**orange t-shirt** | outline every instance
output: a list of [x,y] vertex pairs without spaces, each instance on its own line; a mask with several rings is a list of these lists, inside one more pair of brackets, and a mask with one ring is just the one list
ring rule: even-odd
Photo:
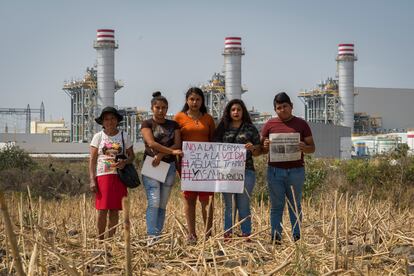
[[184,112],[179,112],[174,116],[174,120],[179,124],[181,132],[181,137],[182,141],[183,141],[211,142],[214,134],[215,126],[214,120],[211,115],[206,113],[196,120],[191,118]]

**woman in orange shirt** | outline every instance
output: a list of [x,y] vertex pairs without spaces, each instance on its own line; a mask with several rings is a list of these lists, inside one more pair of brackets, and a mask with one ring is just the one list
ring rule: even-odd
[[[213,140],[215,125],[213,118],[207,113],[207,109],[205,105],[204,95],[201,89],[193,87],[186,92],[186,102],[181,112],[177,113],[174,118],[174,119],[180,126],[182,141],[186,141],[209,142]],[[187,222],[189,234],[188,239],[188,243],[196,243],[197,237],[195,227],[196,204],[198,198],[201,204],[204,224],[206,231],[205,235],[207,239],[211,234],[213,217],[214,193],[210,192],[204,192],[184,191],[185,214]],[[207,212],[207,206],[209,207]]]

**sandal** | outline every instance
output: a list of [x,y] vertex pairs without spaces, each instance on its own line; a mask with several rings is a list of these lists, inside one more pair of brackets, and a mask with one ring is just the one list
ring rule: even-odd
[[196,245],[197,243],[197,236],[193,235],[189,235],[187,238],[187,245]]

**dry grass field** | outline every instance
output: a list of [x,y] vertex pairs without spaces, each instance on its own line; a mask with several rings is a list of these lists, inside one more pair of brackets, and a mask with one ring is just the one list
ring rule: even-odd
[[[286,209],[283,241],[281,245],[272,244],[270,240],[269,207],[265,181],[266,160],[262,157],[256,159],[257,181],[252,200],[253,235],[250,242],[238,237],[226,242],[223,238],[223,204],[220,194],[215,197],[213,237],[205,241],[199,208],[197,220],[199,242],[193,246],[186,243],[186,226],[181,195],[178,183],[173,191],[167,210],[166,224],[163,235],[155,244],[147,246],[145,217],[146,199],[143,186],[131,191],[128,198],[129,211],[123,211],[114,237],[101,242],[96,239],[96,215],[93,196],[87,193],[87,161],[32,160],[21,149],[11,148],[0,153],[0,275],[228,275],[414,275],[414,158],[398,155],[365,160],[338,161],[306,158],[307,178],[304,188],[302,238],[295,244],[290,237],[290,225]],[[138,154],[137,161],[143,158]]]
[[[407,275],[414,272],[414,215],[411,209],[396,209],[386,201],[375,202],[369,197],[361,195],[352,196],[336,193],[321,195],[318,200],[307,199],[303,203],[304,220],[301,226],[303,238],[295,243],[290,239],[290,223],[285,212],[285,231],[282,246],[270,243],[269,226],[269,208],[267,202],[255,197],[252,204],[253,234],[250,243],[238,237],[229,242],[223,241],[223,211],[221,197],[216,195],[214,213],[214,236],[207,240],[202,239],[202,221],[197,221],[199,240],[196,245],[187,245],[185,222],[180,191],[175,188],[168,206],[165,231],[161,239],[151,246],[147,246],[145,220],[146,198],[141,186],[128,195],[130,224],[124,224],[123,213],[114,238],[99,242],[96,238],[94,201],[92,197],[86,196],[68,197],[58,201],[45,201],[20,193],[7,193],[2,200],[2,222],[0,226],[0,275],[12,275],[16,273],[16,260],[13,256],[11,246],[7,241],[5,217],[7,208],[15,235],[23,272],[29,275],[118,275],[130,273],[136,275],[306,275]],[[197,218],[202,218],[199,212]]]

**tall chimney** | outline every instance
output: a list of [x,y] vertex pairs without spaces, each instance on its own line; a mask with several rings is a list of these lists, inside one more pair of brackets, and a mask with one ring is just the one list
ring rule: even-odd
[[341,121],[341,125],[345,126],[350,127],[353,133],[354,119],[354,62],[358,59],[354,54],[354,44],[338,44],[338,54],[336,59],[337,63],[338,77],[338,85],[340,101]]
[[97,29],[97,37],[94,43],[94,47],[97,51],[97,86],[98,90],[97,101],[97,108],[96,113],[99,114],[102,109],[107,106],[114,106],[115,83],[114,70],[114,53],[118,46],[115,41],[114,30],[110,29]]
[[225,82],[225,92],[227,101],[234,99],[241,99],[242,90],[241,83],[241,58],[244,53],[241,46],[241,37],[225,37],[225,47],[223,52],[224,58]]

